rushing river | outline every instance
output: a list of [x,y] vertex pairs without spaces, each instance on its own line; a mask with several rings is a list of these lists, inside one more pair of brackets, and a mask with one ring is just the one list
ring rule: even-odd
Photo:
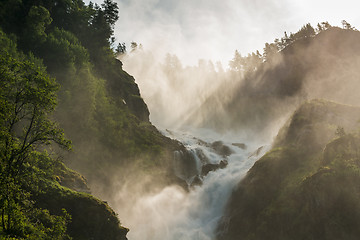
[[[231,96],[232,85],[237,81],[230,81],[231,84],[219,92],[215,91],[222,84],[221,79],[213,78],[216,74],[205,74],[195,67],[189,76],[179,71],[170,76],[166,75],[162,64],[158,62],[160,58],[154,58],[140,51],[136,54],[129,55],[123,59],[124,69],[134,75],[142,96],[147,104],[151,113],[150,118],[152,123],[159,129],[163,129],[162,133],[171,138],[176,139],[184,144],[188,151],[194,155],[196,160],[196,171],[201,175],[202,165],[207,164],[218,164],[222,161],[227,163],[227,166],[210,172],[202,178],[202,184],[196,185],[191,182],[199,182],[199,179],[188,178],[178,169],[173,170],[191,186],[189,192],[178,186],[170,186],[151,194],[137,194],[136,186],[131,183],[127,190],[120,194],[127,200],[115,208],[123,220],[122,224],[131,229],[127,236],[129,240],[202,240],[213,239],[218,221],[222,217],[224,209],[232,191],[237,183],[241,180],[259,157],[264,154],[267,149],[266,145],[272,140],[268,137],[260,137],[263,141],[256,140],[249,140],[249,135],[234,132],[230,129],[227,130],[232,134],[220,135],[211,130],[195,128],[198,118],[192,119],[193,113],[200,110],[203,103],[211,94],[222,93],[218,97],[218,101],[224,101]],[[213,144],[215,141],[232,150],[232,154],[226,157],[222,154],[214,150]],[[187,118],[194,127],[184,130],[184,125],[188,124]],[[174,152],[174,166],[179,159],[176,155],[181,154]],[[126,190],[127,184],[121,183]],[[214,104],[213,108],[220,107]],[[183,129],[174,131],[170,129]],[[228,117],[224,115],[224,120]],[[255,135],[251,134],[253,139]],[[131,196],[135,192],[135,196]]]
[[[241,137],[227,136],[220,136],[209,131],[197,131],[196,133],[166,131],[162,132],[167,136],[181,141],[189,151],[193,153],[197,162],[197,166],[199,173],[204,162],[204,154],[209,164],[217,164],[226,159],[228,163],[226,167],[211,171],[202,179],[202,184],[190,187],[189,193],[177,186],[169,186],[154,194],[142,196],[133,203],[131,217],[125,217],[124,225],[132,229],[128,234],[128,240],[206,240],[213,239],[218,221],[222,216],[226,204],[234,187],[245,175],[255,162],[266,150],[266,146],[261,148],[261,144],[256,144],[249,142],[244,142]],[[216,153],[211,145],[215,141],[221,141],[223,145],[231,149],[233,153],[229,156],[225,157]],[[202,158],[195,154],[200,152],[202,153]],[[193,179],[186,179],[190,185]]]

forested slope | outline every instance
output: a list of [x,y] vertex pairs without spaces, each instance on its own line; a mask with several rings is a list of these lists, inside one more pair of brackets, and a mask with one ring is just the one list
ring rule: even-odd
[[[133,77],[123,71],[121,62],[116,59],[116,54],[112,47],[114,43],[113,27],[118,18],[118,7],[112,0],[107,0],[100,6],[91,4],[86,6],[82,0],[59,0],[49,1],[33,0],[15,1],[0,1],[1,53],[1,152],[1,175],[5,180],[0,184],[5,184],[1,196],[2,224],[1,233],[16,238],[27,237],[35,239],[65,239],[70,236],[76,239],[105,239],[120,239],[125,238],[127,230],[121,227],[115,213],[104,203],[84,193],[77,193],[71,190],[89,192],[84,178],[65,167],[63,162],[87,177],[92,193],[110,200],[117,191],[113,188],[127,178],[128,169],[137,169],[139,175],[147,174],[154,185],[180,181],[172,172],[172,155],[174,150],[184,150],[183,146],[177,142],[164,137],[149,121],[149,113]],[[30,209],[42,211],[36,215],[25,210]],[[58,226],[58,232],[52,233],[54,226]],[[30,201],[30,205],[23,206],[24,201]],[[67,213],[62,213],[61,208],[65,209]],[[16,195],[8,195],[11,191]]]
[[[235,54],[234,58],[230,63],[235,73],[239,72],[238,77],[227,83],[205,101],[202,107],[189,119],[190,123],[194,119],[201,119],[198,125],[211,127],[224,131],[235,128],[255,132],[267,131],[271,125],[276,124],[283,118],[284,114],[289,114],[301,104],[304,100],[316,98],[324,98],[346,104],[357,104],[360,100],[357,91],[359,84],[358,78],[359,74],[360,32],[352,29],[344,29],[329,26],[325,29],[315,31],[310,25],[306,25],[292,37],[288,36],[281,39],[276,39],[276,43],[266,44],[260,63],[254,64],[252,58],[258,59],[257,54],[242,58]],[[213,111],[214,105],[218,105],[217,110]],[[219,106],[218,99],[224,99]],[[229,90],[227,85],[232,86]]]

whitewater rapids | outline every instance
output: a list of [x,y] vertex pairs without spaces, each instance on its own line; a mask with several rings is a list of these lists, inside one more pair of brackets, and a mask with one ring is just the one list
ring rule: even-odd
[[[201,149],[208,159],[210,163],[219,163],[225,157],[216,154],[212,148],[201,143],[204,142],[210,143],[220,140],[234,152],[227,158],[228,164],[225,168],[209,172],[203,179],[202,185],[191,187],[189,192],[184,191],[181,187],[175,186],[169,186],[154,194],[140,197],[134,202],[129,216],[125,216],[123,224],[131,229],[127,236],[129,240],[211,240],[215,238],[215,232],[218,221],[222,217],[225,206],[235,185],[241,180],[259,157],[266,151],[267,147],[263,148],[256,154],[252,156],[250,155],[263,145],[246,142],[246,150],[231,144],[234,143],[244,142],[233,136],[220,136],[209,131],[199,131],[195,134],[191,134],[182,132],[164,131],[163,133],[169,137],[179,140],[184,144],[188,151],[195,153],[197,149]],[[197,165],[200,170],[202,165],[200,159],[196,157]]]

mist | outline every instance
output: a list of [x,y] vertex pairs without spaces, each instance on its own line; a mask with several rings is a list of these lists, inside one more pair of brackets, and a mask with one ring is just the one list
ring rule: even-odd
[[[193,125],[187,121],[192,114],[199,109],[206,100],[220,88],[218,87],[226,82],[232,85],[236,83],[237,79],[232,79],[230,73],[225,73],[220,62],[215,64],[208,60],[199,59],[197,66],[188,67],[184,67],[176,55],[168,54],[163,58],[158,58],[149,50],[139,49],[120,57],[121,60],[124,64],[124,69],[132,73],[137,80],[141,93],[145,100],[150,110],[150,120],[157,126],[163,129],[167,128],[174,129],[182,127],[185,125]],[[221,101],[226,101],[230,96],[228,90],[223,96]],[[221,103],[217,104],[220,108]]]
[[0,235],[16,239],[30,238],[151,240],[318,239],[360,239],[360,187],[360,126],[360,59],[359,2],[345,0],[340,3],[317,1],[205,0],[95,0],[96,4],[81,0],[23,1],[4,0],[0,2],[0,42],[1,82],[0,111],[4,118],[0,122],[0,170],[1,175],[0,200]]
[[[117,0],[120,12],[118,21],[115,28],[115,36],[118,42],[125,42],[128,48],[133,41],[143,44],[145,48],[150,49],[159,57],[164,57],[166,53],[176,54],[184,65],[196,65],[199,58],[216,62],[220,60],[225,67],[237,48],[243,55],[263,48],[265,42],[270,42],[282,35],[284,31],[295,32],[305,23],[311,23],[314,27],[318,22],[327,21],[337,26],[344,19],[356,26],[360,26],[360,19],[356,10],[360,4],[355,1],[347,0],[342,2],[310,1],[309,0],[298,3],[289,0],[273,1],[238,1],[232,0],[218,1],[214,0],[206,1],[194,1],[154,0],[150,1],[142,0],[129,1]],[[101,0],[94,1],[100,4]]]
[[[238,136],[237,141],[249,142],[254,141],[256,145],[261,146],[260,139],[270,144],[281,128],[294,111],[306,101],[316,98],[324,98],[346,104],[358,105],[359,99],[358,93],[359,59],[357,52],[360,48],[356,40],[360,32],[332,27],[306,39],[300,39],[282,49],[270,58],[264,59],[256,64],[243,64],[241,68],[248,68],[239,72],[230,65],[226,71],[221,64],[214,64],[210,61],[199,60],[197,65],[186,68],[176,55],[169,54],[159,59],[146,49],[137,49],[121,57],[125,69],[135,75],[143,96],[149,107],[151,121],[161,129],[167,128],[181,131],[188,128],[194,135],[194,129],[201,128],[210,129],[216,132],[212,134],[212,141],[221,139],[231,145],[227,133],[231,132]],[[137,216],[144,213],[149,218],[143,218],[144,224],[151,221],[145,230],[128,234],[135,239],[151,238],[166,239],[215,239],[214,231],[221,217],[232,190],[245,175],[257,158],[252,161],[244,160],[250,153],[243,152],[230,156],[229,165],[225,170],[218,170],[203,178],[203,185],[195,187],[189,193],[178,187],[173,186],[162,188],[155,193],[139,195],[124,214],[130,226],[135,225],[139,220]],[[190,150],[197,144],[176,134],[176,138],[188,145]],[[243,59],[252,62],[252,57],[245,55]],[[212,197],[219,194],[222,196],[221,201]],[[241,159],[245,161],[246,165],[240,165]],[[219,193],[219,184],[224,192]],[[326,138],[322,136],[318,139]]]
[[[327,51],[339,45],[339,35],[330,36],[327,43],[308,40],[328,33],[324,32],[299,39],[298,46],[289,44],[273,53],[274,57],[264,56],[265,42],[272,43],[275,38],[284,38],[284,32],[295,33],[306,23],[316,24],[325,20],[338,25],[343,18],[341,14],[318,20],[321,11],[327,11],[327,7],[337,8],[337,13],[342,13],[344,3],[340,6],[324,3],[316,10],[307,11],[305,3],[247,1],[238,2],[229,0],[224,2],[214,1],[124,1],[118,2],[123,12],[115,31],[118,41],[127,43],[127,53],[119,56],[125,70],[134,76],[150,112],[150,121],[167,136],[179,140],[193,157],[191,178],[178,177],[186,182],[188,186],[168,185],[151,185],[153,175],[134,170],[124,173],[124,178],[114,177],[113,182],[119,182],[115,194],[99,193],[108,196],[109,202],[123,219],[123,224],[133,229],[128,235],[130,239],[195,239],[206,240],[215,239],[217,228],[233,191],[256,161],[268,150],[279,130],[301,104],[314,98],[325,98],[349,104],[358,104],[357,94],[358,58],[349,54],[343,59],[338,61],[336,52]],[[225,157],[215,153],[210,146],[220,140],[233,151],[232,155]],[[228,163],[227,167],[213,171],[202,177],[202,168],[208,164],[218,164],[225,159]],[[247,62],[238,68],[232,66],[236,49]],[[248,150],[234,148],[234,143],[246,143]],[[359,19],[345,17],[354,27]],[[131,50],[129,42],[136,42],[139,46]],[[210,137],[198,132],[199,128],[210,133]],[[194,179],[200,179],[200,185],[194,184]],[[348,45],[355,45],[355,41],[349,40]],[[342,79],[347,79],[346,84],[341,84]],[[172,172],[177,172],[175,163]],[[170,161],[176,161],[175,155]],[[204,154],[207,160],[202,162]],[[150,185],[152,190],[145,190]]]
[[[117,41],[127,43],[127,53],[119,57],[125,70],[133,75],[150,112],[150,120],[162,133],[182,142],[194,157],[196,170],[191,179],[183,179],[189,185],[184,187],[171,184],[152,185],[154,175],[137,171],[136,166],[127,172],[119,171],[124,177],[114,176],[115,193],[94,189],[106,198],[123,219],[123,224],[133,229],[129,234],[129,239],[197,239],[206,240],[215,238],[215,230],[223,215],[231,193],[261,154],[252,159],[247,158],[259,147],[266,145],[270,146],[280,129],[298,107],[306,101],[316,98],[324,98],[347,104],[358,104],[358,54],[357,31],[350,31],[344,41],[342,29],[334,28],[299,39],[278,50],[271,58],[264,54],[265,43],[273,43],[275,39],[285,38],[284,33],[295,33],[308,22],[315,28],[316,24],[328,20],[330,24],[339,25],[344,18],[356,28],[359,18],[344,7],[346,3],[337,4],[316,3],[318,7],[305,3],[245,1],[241,3],[229,0],[221,3],[214,1],[179,2],[165,1],[119,1],[119,8],[123,10],[115,30]],[[228,167],[211,172],[206,176],[201,176],[201,168],[207,164],[219,164],[223,159],[210,148],[204,149],[196,139],[204,140],[209,144],[221,140],[236,153],[226,158],[229,163]],[[231,66],[236,49],[249,63],[237,69]],[[250,53],[259,50],[261,62],[253,63]],[[249,146],[247,151],[234,148],[232,144],[241,142]],[[201,149],[207,158],[207,162],[201,162],[201,154],[194,149]],[[192,185],[193,180],[200,175],[201,185]],[[210,137],[206,138],[204,133],[196,133],[200,129],[210,132]],[[131,50],[129,42],[137,42],[138,47]],[[188,130],[187,138],[182,134]]]
[[[187,178],[183,178],[189,184],[185,188],[178,185],[173,185],[162,187],[153,187],[151,191],[143,187],[149,185],[149,177],[133,173],[121,184],[118,191],[111,200],[111,204],[123,219],[123,224],[131,229],[128,235],[129,239],[137,240],[144,239],[161,239],[176,240],[181,239],[185,240],[190,239],[208,240],[215,239],[215,232],[218,222],[221,218],[228,199],[234,187],[245,175],[254,162],[264,154],[270,145],[267,145],[255,154],[260,144],[267,144],[268,140],[252,142],[235,134],[220,135],[208,130],[206,131],[178,132],[174,131],[163,133],[170,137],[180,140],[186,147],[188,151],[194,153],[195,162],[198,167],[196,175],[191,175]],[[232,149],[232,154],[226,158],[228,162],[228,167],[212,171],[201,177],[201,183],[195,183],[194,177],[198,177],[203,173],[201,167],[207,164],[216,164],[225,158],[221,154],[214,152],[213,148],[204,145],[205,142],[211,142],[215,140],[222,140],[224,145]],[[231,144],[236,141],[246,142],[246,149],[239,148]],[[205,161],[198,156],[205,156]],[[197,136],[202,135],[201,141]],[[180,170],[175,167],[174,172]],[[197,156],[199,152],[203,153]]]

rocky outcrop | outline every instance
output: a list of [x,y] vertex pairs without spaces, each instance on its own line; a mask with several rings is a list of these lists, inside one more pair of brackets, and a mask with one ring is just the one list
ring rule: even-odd
[[244,150],[248,149],[247,148],[246,144],[244,143],[232,143],[232,145],[240,148]]
[[228,164],[228,161],[227,160],[223,160],[221,161],[219,162],[221,163],[215,164],[209,163],[202,166],[201,172],[201,176],[203,177],[207,175],[208,173],[212,171],[216,171],[217,169],[221,169],[225,168]]
[[228,146],[224,145],[222,141],[216,141],[211,144],[212,149],[219,155],[226,157],[226,156],[230,156],[233,152]]
[[63,208],[71,216],[71,220],[67,227],[67,233],[74,239],[85,240],[89,239],[98,240],[108,239],[109,240],[127,240],[126,235],[129,230],[121,226],[118,218],[115,212],[110,208],[108,204],[86,193],[79,193],[50,182],[43,182],[41,185],[41,191],[35,192],[33,194],[33,198],[36,202],[37,207],[49,210],[51,214],[59,215],[63,215]]
[[192,178],[198,174],[197,165],[197,163],[195,157],[190,152],[185,149],[181,150],[178,150],[174,151],[174,171],[176,175],[177,176],[182,179],[186,181],[188,181]]

